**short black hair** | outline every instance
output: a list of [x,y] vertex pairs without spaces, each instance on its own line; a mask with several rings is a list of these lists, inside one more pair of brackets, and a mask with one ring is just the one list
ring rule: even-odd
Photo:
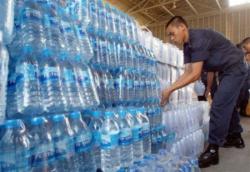
[[249,44],[250,42],[250,37],[247,37],[244,39],[243,40],[241,43],[244,47],[245,44]]
[[167,28],[171,25],[173,24],[174,25],[178,26],[180,24],[184,24],[188,29],[188,25],[185,19],[181,16],[175,16],[171,18],[167,23],[165,28]]

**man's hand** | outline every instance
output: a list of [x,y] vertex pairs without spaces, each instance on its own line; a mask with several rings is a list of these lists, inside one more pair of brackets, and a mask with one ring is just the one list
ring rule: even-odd
[[161,101],[161,106],[162,106],[166,105],[172,92],[172,90],[168,88],[167,87],[164,91],[163,89]]

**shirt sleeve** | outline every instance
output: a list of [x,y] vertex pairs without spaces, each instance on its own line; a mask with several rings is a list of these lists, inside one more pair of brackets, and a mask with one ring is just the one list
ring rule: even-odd
[[183,50],[184,56],[184,64],[191,63],[190,48],[189,50],[188,46],[184,46],[184,52]]
[[195,62],[204,61],[207,59],[208,59],[209,55],[209,52],[207,50],[203,50],[197,49],[198,50],[193,50],[191,54],[191,62]]
[[209,38],[205,38],[207,37],[203,34],[203,35],[200,33],[196,33],[193,37],[191,51],[190,49],[191,63],[194,62],[204,61],[208,59],[210,54],[208,50],[210,46],[211,42]]

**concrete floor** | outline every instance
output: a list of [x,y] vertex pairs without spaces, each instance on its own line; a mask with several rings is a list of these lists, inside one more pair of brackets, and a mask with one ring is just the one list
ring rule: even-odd
[[242,118],[241,121],[241,123],[244,129],[244,131],[242,135],[246,145],[247,146],[243,149],[229,148],[221,148],[219,154],[220,152],[220,162],[218,165],[214,166],[210,166],[209,168],[203,169],[202,168],[202,172],[250,172],[250,118]]

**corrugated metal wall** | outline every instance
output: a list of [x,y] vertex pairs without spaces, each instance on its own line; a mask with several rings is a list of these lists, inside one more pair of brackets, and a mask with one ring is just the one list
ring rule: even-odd
[[[211,28],[217,31],[222,33],[233,42],[236,43],[240,42],[240,41],[246,37],[250,36],[250,9],[244,9],[244,10],[229,12],[225,12],[223,13],[206,16],[201,16],[196,18],[190,19],[187,20],[190,27],[191,28]],[[166,43],[166,35],[164,25],[161,25],[157,26],[150,27],[148,28],[152,31],[153,35],[165,41]]]

